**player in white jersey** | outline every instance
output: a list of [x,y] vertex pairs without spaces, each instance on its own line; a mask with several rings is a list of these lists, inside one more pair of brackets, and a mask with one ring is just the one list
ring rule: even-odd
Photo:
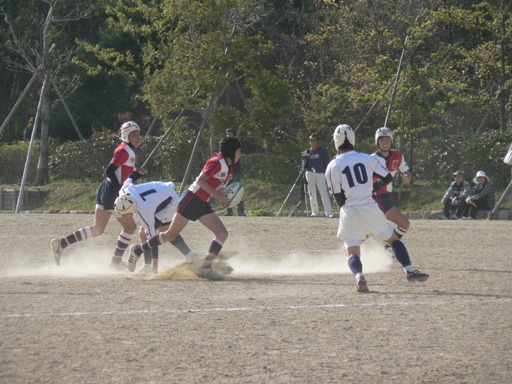
[[402,264],[408,281],[413,282],[418,281],[423,282],[427,280],[429,275],[412,268],[409,255],[405,246],[397,236],[392,226],[388,223],[384,214],[379,208],[372,195],[374,188],[373,176],[377,176],[381,181],[376,186],[392,182],[392,177],[388,170],[381,165],[378,160],[371,156],[354,150],[355,140],[355,134],[350,126],[344,124],[337,126],[334,132],[335,147],[339,154],[329,164],[326,171],[326,177],[329,188],[340,208],[340,218],[338,232],[338,237],[343,239],[349,256],[348,265],[357,280],[357,292],[369,292],[366,280],[363,274],[363,268],[360,258],[360,244],[369,234],[384,241],[392,247],[398,261]]
[[[120,197],[124,195],[130,195],[136,205],[137,209],[134,216],[142,226],[141,239],[143,241],[157,234],[158,230],[165,231],[171,222],[178,204],[179,197],[175,190],[173,182],[166,182],[154,181],[141,184],[136,184],[132,183],[138,178],[138,174],[131,174],[125,181],[119,193]],[[147,274],[158,272],[158,247],[144,252],[144,265],[138,273]],[[184,255],[187,262],[193,262],[200,257],[190,249],[180,234],[171,243]]]

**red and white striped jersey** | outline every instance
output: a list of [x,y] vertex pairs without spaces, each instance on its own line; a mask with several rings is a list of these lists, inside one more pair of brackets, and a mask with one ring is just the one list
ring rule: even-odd
[[[391,174],[394,177],[399,170],[401,173],[408,172],[409,168],[406,162],[402,153],[394,150],[390,150],[387,158],[385,157],[377,151],[370,156],[372,156],[378,159],[382,166],[384,166]],[[388,193],[392,192],[392,183],[380,187],[376,194]],[[374,181],[378,179],[377,177],[372,178]]]
[[114,164],[117,168],[115,172],[119,185],[122,185],[129,175],[133,173],[136,169],[136,165],[138,157],[138,154],[136,150],[126,143],[121,143],[115,150],[110,164]]
[[[232,167],[229,167],[224,157],[218,152],[217,155],[209,159],[204,166],[198,178],[203,174],[207,174],[208,176],[207,182],[212,188],[216,190],[226,186],[231,179],[233,172]],[[188,189],[190,191],[195,194],[198,198],[204,201],[209,201],[211,195],[200,187],[196,179]]]

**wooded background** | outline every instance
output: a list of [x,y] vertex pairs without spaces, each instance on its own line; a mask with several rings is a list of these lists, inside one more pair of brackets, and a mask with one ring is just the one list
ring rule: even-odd
[[243,142],[245,176],[264,181],[293,182],[300,167],[300,152],[307,147],[307,137],[315,130],[332,156],[335,152],[330,139],[336,124],[349,123],[356,131],[360,151],[374,151],[373,138],[376,129],[385,124],[394,131],[396,144],[405,152],[416,178],[434,182],[450,180],[452,171],[460,168],[470,175],[483,168],[496,185],[508,185],[511,169],[500,161],[511,140],[512,0],[476,1],[365,0],[359,1],[139,0],[0,0],[0,122],[4,122],[0,134],[0,182],[16,182],[22,175],[12,168],[21,159],[35,127],[37,143],[30,183],[40,186],[56,178],[100,178],[118,140],[112,137],[123,119],[131,118],[140,124],[146,137],[142,153],[149,154],[160,137],[183,109],[183,114],[153,161],[153,177],[182,179],[196,138],[201,132],[195,168],[199,168],[228,128],[237,129]]

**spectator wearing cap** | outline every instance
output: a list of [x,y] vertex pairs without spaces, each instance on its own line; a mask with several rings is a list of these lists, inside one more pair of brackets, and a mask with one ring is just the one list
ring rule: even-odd
[[450,218],[451,211],[455,211],[453,219],[461,219],[463,212],[465,199],[469,196],[471,189],[469,182],[464,179],[463,171],[459,170],[453,173],[454,180],[451,184],[442,198],[441,202],[444,206],[443,215],[438,218],[442,220],[446,220]]
[[467,219],[475,219],[478,210],[492,210],[492,205],[491,201],[493,198],[490,181],[489,179],[484,171],[478,171],[473,181],[476,185],[469,194],[464,201],[464,208],[462,220]]

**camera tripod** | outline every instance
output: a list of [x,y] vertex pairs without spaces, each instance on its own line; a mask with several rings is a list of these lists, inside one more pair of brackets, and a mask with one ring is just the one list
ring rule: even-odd
[[306,210],[306,216],[309,217],[307,193],[308,191],[307,181],[305,175],[305,169],[303,168],[300,172],[295,181],[293,185],[285,199],[276,215],[279,216],[284,206],[288,200],[292,192],[299,181],[300,180],[299,198],[298,202],[288,216],[289,218],[292,215],[301,203],[303,199],[305,204]]

